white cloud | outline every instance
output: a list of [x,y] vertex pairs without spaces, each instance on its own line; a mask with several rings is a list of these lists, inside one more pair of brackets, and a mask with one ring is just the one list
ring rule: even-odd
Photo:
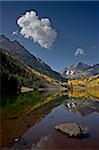
[[36,43],[36,42],[40,44],[40,46],[45,48],[49,48],[53,45],[53,41],[54,42],[57,35],[56,31],[53,29],[52,28],[50,24],[50,22],[48,18],[41,18],[40,20],[39,16],[37,16],[36,12],[32,11],[28,12],[26,12],[25,15],[21,16],[17,21],[17,23],[20,27],[21,29],[20,33],[26,38],[29,39],[33,39],[34,42]]
[[75,56],[82,55],[84,55],[84,49],[80,48],[77,48],[75,52]]
[[12,35],[18,35],[18,31],[16,31],[18,30],[14,31],[13,30]]

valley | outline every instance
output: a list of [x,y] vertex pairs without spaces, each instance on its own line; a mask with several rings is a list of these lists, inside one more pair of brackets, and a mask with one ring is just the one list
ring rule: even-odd
[[41,0],[33,1],[34,0],[26,1],[25,0],[19,1],[1,0],[0,3],[0,150],[99,150],[99,1],[89,1],[75,0],[67,1],[65,0],[61,1],[57,0],[55,1],[51,0],[45,1]]

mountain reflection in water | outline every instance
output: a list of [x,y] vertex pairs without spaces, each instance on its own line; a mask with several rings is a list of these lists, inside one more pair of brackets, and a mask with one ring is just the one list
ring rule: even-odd
[[[3,146],[12,147],[12,149],[19,149],[17,150],[24,149],[31,149],[36,150],[44,149],[48,150],[53,149],[93,149],[99,149],[99,100],[96,95],[95,99],[92,95],[86,94],[86,91],[81,92],[83,91],[68,91],[66,94],[65,92],[61,93],[57,93],[53,95],[45,99],[47,100],[41,100],[43,101],[43,105],[32,110],[27,113],[29,114],[25,114],[16,119],[10,120],[10,122],[13,122],[13,126],[9,124],[11,123],[6,122],[10,125],[8,127],[6,124],[6,131],[9,133],[6,140],[3,144]],[[90,137],[86,139],[71,139],[59,132],[57,132],[54,128],[54,126],[60,123],[65,123],[68,122],[72,122],[79,123],[86,126],[89,130],[90,134]],[[15,132],[12,136],[11,134],[13,140],[10,139],[11,130],[13,131],[14,129],[17,130],[17,134]],[[16,143],[14,143],[15,138],[19,137],[19,141]],[[5,134],[4,137],[8,133],[3,133]],[[23,131],[24,132],[20,132],[20,130]],[[18,132],[20,133],[19,135]],[[8,142],[10,141],[11,143]],[[21,142],[24,141],[26,142]]]

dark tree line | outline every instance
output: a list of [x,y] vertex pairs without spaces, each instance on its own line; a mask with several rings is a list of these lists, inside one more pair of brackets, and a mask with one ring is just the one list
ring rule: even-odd
[[11,95],[9,94],[13,95],[18,93],[19,91],[20,93],[20,88],[21,88],[19,83],[17,79],[14,75],[8,75],[10,74],[5,71],[1,73],[1,79],[0,77],[1,83],[1,95]]

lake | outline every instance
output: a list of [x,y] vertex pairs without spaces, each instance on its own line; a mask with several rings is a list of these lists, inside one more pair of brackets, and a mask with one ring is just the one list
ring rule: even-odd
[[[44,92],[31,92],[26,94],[22,94],[18,96],[8,97],[2,98],[2,104],[1,111],[2,115],[1,119],[2,131],[1,133],[2,137],[2,149],[7,149],[11,148],[13,150],[27,149],[36,150],[50,150],[59,149],[57,150],[66,149],[74,150],[78,149],[97,150],[99,149],[99,94],[98,89],[92,89],[87,91],[85,90],[72,90],[65,92],[57,92],[53,91],[52,93]],[[55,129],[55,125],[62,123],[73,123],[71,122],[79,123],[87,127],[89,132],[89,135],[83,138],[69,138],[65,135]],[[98,93],[96,94],[94,96],[94,93]]]

